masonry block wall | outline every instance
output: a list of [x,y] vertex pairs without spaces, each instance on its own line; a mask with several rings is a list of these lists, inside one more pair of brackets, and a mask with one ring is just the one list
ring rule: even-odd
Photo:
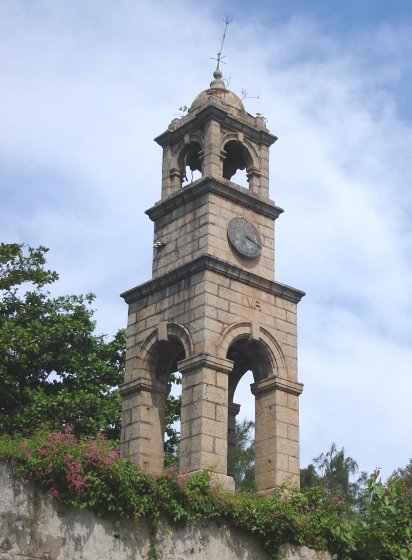
[[[90,511],[67,507],[43,493],[40,488],[30,483],[23,484],[14,478],[13,471],[8,465],[0,463],[0,559],[5,560],[71,560],[75,559],[90,560],[146,560],[153,557],[170,560],[223,558],[227,560],[267,560],[271,558],[256,539],[242,531],[231,527],[220,520],[196,523],[177,527],[160,520],[150,522],[124,520],[120,522],[96,516]],[[286,560],[331,560],[328,552],[316,552],[306,547],[283,545],[279,553]]]
[[[122,453],[154,474],[161,472],[163,465],[163,438],[169,373],[178,371],[182,372],[182,395],[180,469],[181,473],[192,473],[207,467],[226,488],[233,488],[233,480],[228,471],[234,444],[234,425],[241,406],[233,401],[237,385],[246,371],[252,371],[254,379],[251,389],[255,397],[256,411],[256,483],[259,491],[268,492],[285,482],[299,486],[299,436],[298,397],[303,390],[297,376],[297,305],[304,293],[275,281],[274,223],[282,211],[269,197],[269,147],[276,139],[267,129],[262,119],[247,115],[239,98],[227,90],[220,79],[214,79],[210,88],[196,98],[187,116],[173,121],[165,133],[156,139],[163,149],[162,199],[146,212],[154,224],[153,276],[151,280],[122,294],[129,307],[128,337],[125,381],[121,387],[123,402]],[[182,187],[186,167],[199,170],[203,177],[187,186]],[[228,238],[228,228],[235,218],[248,227],[238,229],[239,243]],[[250,188],[243,187],[230,180],[237,169],[245,169]]]

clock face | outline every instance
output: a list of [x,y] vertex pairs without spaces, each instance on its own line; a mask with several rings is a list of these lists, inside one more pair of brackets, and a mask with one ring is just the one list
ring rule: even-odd
[[256,228],[244,217],[235,217],[228,223],[228,238],[234,248],[242,255],[246,257],[256,257],[260,255],[262,244],[260,236]]

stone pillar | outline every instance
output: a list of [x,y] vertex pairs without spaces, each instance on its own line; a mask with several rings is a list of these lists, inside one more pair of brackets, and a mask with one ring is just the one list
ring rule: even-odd
[[269,146],[262,144],[260,147],[260,170],[259,187],[258,194],[263,197],[269,198]]
[[161,198],[165,199],[171,196],[176,189],[174,187],[170,171],[171,171],[171,164],[172,160],[171,147],[170,145],[166,145],[163,150],[162,175],[162,185]]
[[298,406],[298,397],[302,391],[302,384],[276,377],[270,377],[251,385],[252,392],[255,396],[255,476],[257,492],[268,493],[285,483],[299,488],[300,481],[299,460],[299,440],[298,429],[299,425]]
[[233,472],[231,470],[231,461],[235,452],[237,443],[236,438],[236,418],[240,411],[240,405],[235,403],[231,403],[228,407],[228,467],[227,472],[229,476],[233,476]]
[[171,186],[170,189],[170,193],[173,194],[179,191],[182,186],[182,177],[181,170],[177,168],[171,168],[170,170],[169,177]]
[[220,154],[220,124],[216,121],[210,120],[205,124],[204,143],[203,170],[203,176],[212,176],[222,178],[223,174],[222,168],[223,170]]
[[136,464],[140,465],[145,470],[154,474],[159,474],[163,471],[164,455],[163,445],[164,441],[166,399],[170,389],[169,384],[165,382],[149,380],[144,377],[136,380],[122,384],[119,389],[123,399],[121,445],[122,456],[126,457]]
[[261,177],[259,169],[258,169],[254,166],[249,166],[246,171],[247,173],[247,177],[250,191],[256,194],[261,195],[260,181]]
[[227,476],[227,445],[228,423],[228,376],[234,366],[232,361],[207,354],[199,354],[177,363],[179,370],[182,374],[182,399],[181,422],[180,461],[180,473],[193,473],[207,468],[213,475],[213,478],[227,489],[234,490],[234,483],[233,478]]

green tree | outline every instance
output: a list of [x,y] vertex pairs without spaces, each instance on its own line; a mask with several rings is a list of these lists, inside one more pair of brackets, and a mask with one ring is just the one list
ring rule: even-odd
[[111,439],[119,437],[120,421],[120,397],[116,388],[123,378],[125,351],[125,330],[119,330],[112,340],[106,342],[106,337],[94,335],[95,325],[91,306],[94,299],[93,294],[52,297],[46,288],[58,280],[58,273],[45,268],[47,248],[43,247],[32,248],[21,244],[8,244],[0,243],[0,430],[8,432],[29,431],[42,422],[49,422],[59,427],[71,424],[77,434],[94,434],[103,429]]
[[409,462],[404,468],[400,468],[394,472],[391,478],[396,478],[400,483],[403,489],[404,494],[412,501],[412,458]]
[[228,470],[234,478],[237,490],[255,492],[255,461],[254,434],[255,422],[245,419],[241,422],[236,422],[236,446],[233,453]]
[[[181,416],[181,395],[176,396],[169,394],[166,401],[166,422],[164,447],[165,457],[165,466],[169,467],[178,465],[179,457],[180,432],[176,428],[176,423],[180,422]],[[182,385],[181,376],[173,373],[168,377],[171,384]]]
[[358,463],[352,458],[345,455],[344,448],[338,450],[336,444],[332,443],[331,447],[326,453],[322,453],[313,459],[313,463],[306,468],[301,470],[301,489],[304,491],[315,486],[321,486],[327,495],[344,500],[348,505],[355,506],[359,506],[363,496],[367,479],[367,474],[363,472],[354,480],[353,479],[358,471]]
[[402,479],[395,475],[390,478],[385,485],[381,482],[379,468],[369,478],[367,482],[364,500],[358,514],[353,517],[353,532],[356,543],[355,551],[351,557],[353,560],[374,559],[389,559],[412,560],[412,503],[411,496],[406,493]]
[[300,485],[302,490],[306,490],[314,487],[321,486],[321,477],[318,473],[314,464],[309,464],[308,467],[304,468],[300,470]]

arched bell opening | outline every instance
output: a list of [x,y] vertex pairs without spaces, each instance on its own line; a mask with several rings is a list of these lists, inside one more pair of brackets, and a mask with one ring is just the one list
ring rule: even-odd
[[152,378],[159,382],[163,383],[167,388],[162,402],[159,402],[159,411],[161,430],[161,435],[163,442],[165,465],[177,464],[178,460],[181,398],[181,375],[178,370],[178,362],[186,358],[185,348],[179,338],[173,335],[168,335],[167,340],[160,340],[155,343],[150,353],[148,364]]
[[[252,402],[252,395],[240,395],[237,391],[240,384],[245,390],[244,380],[255,383],[264,379],[273,374],[273,363],[269,351],[264,343],[260,340],[251,339],[246,335],[238,338],[232,342],[227,351],[227,358],[234,362],[233,369],[229,377],[228,398],[228,439],[227,474],[237,478],[239,466],[239,451],[238,446],[243,443],[239,440],[239,436],[250,437],[254,440],[254,432],[251,425],[251,418],[245,418],[237,424],[237,420],[241,407],[235,400],[235,394],[237,394],[237,399],[248,405]],[[244,467],[249,470],[253,467],[250,456],[254,449],[248,451],[249,457]],[[247,471],[243,475],[248,476]],[[246,487],[250,486],[250,480]],[[244,408],[251,408],[249,405]],[[246,429],[249,433],[245,434]]]
[[196,180],[202,176],[203,172],[202,149],[198,142],[192,142],[185,145],[178,159],[181,178],[181,185],[184,186]]
[[246,171],[248,167],[252,165],[252,159],[247,149],[242,142],[231,140],[224,145],[223,178],[234,181],[243,186],[248,187],[248,179]]
[[161,381],[169,382],[169,378],[170,374],[177,372],[177,363],[186,357],[184,347],[178,338],[173,336],[169,335],[167,340],[159,340],[152,348],[149,359],[149,369],[156,380]]

